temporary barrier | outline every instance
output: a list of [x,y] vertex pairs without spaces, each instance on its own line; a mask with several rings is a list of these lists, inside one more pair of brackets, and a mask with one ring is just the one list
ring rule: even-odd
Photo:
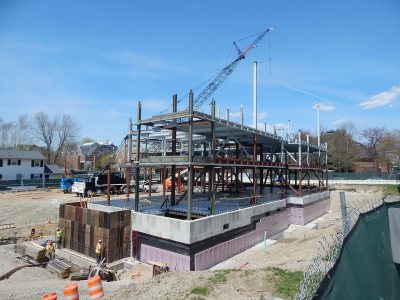
[[97,276],[88,279],[88,295],[90,300],[95,300],[100,299],[104,297],[104,294],[100,276],[99,275],[95,275]]
[[64,287],[64,299],[67,300],[79,300],[79,297],[78,284],[75,284],[77,283],[65,286]]
[[42,300],[57,300],[57,294],[55,293],[49,293],[51,294],[44,295],[42,298]]
[[353,228],[345,238],[342,245],[340,255],[332,269],[326,274],[313,298],[315,299],[400,299],[400,279],[399,266],[393,262],[390,235],[389,219],[388,212],[390,208],[400,209],[400,202],[389,203],[385,202],[382,205],[360,215]]

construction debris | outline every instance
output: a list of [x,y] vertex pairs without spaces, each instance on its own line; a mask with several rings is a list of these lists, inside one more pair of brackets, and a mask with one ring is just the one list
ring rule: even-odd
[[130,278],[132,279],[130,280],[133,280],[140,277],[141,275],[141,273],[139,272],[135,272],[137,273],[132,274]]
[[71,266],[64,261],[60,259],[54,259],[47,264],[47,269],[61,278],[66,278],[70,275],[71,271]]
[[169,267],[167,263],[154,262],[150,262],[153,266],[153,277],[159,275],[163,273],[169,272]]
[[47,261],[46,252],[46,251],[45,247],[39,245],[34,242],[30,241],[26,242],[25,242],[21,245],[15,246],[15,252],[21,255],[22,251],[23,252],[22,248],[24,248],[24,255],[26,255],[30,257],[36,261],[36,262],[41,263]]
[[14,252],[20,256],[22,257],[25,256],[25,245],[21,243],[18,243],[14,244]]
[[4,224],[0,225],[0,230],[14,228],[16,227],[14,223],[9,223],[11,224]]

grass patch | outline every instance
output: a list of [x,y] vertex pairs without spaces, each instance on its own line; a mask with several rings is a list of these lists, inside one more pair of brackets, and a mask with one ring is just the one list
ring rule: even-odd
[[273,278],[275,285],[276,293],[278,297],[282,297],[286,299],[294,299],[298,291],[301,280],[302,281],[304,274],[300,271],[293,272],[287,271],[277,268],[267,268],[267,271],[273,272]]
[[400,195],[400,185],[386,185],[384,186],[385,190],[385,194],[392,195]]
[[236,271],[240,271],[238,270],[232,269],[229,269],[225,270],[218,270],[214,271],[214,272],[213,276],[209,278],[209,281],[214,284],[225,283],[227,282],[227,275],[232,272]]
[[190,294],[205,296],[207,296],[209,293],[209,289],[206,287],[194,287],[190,292]]

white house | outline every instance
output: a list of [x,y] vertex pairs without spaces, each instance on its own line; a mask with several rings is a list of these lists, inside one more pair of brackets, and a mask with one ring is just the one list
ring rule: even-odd
[[44,170],[44,156],[38,151],[26,151],[4,150],[0,150],[0,180],[21,180],[39,179],[43,178]]

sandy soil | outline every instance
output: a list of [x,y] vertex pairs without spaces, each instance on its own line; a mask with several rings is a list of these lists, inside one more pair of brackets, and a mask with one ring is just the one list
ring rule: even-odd
[[[273,245],[268,245],[266,255],[262,243],[219,264],[209,271],[189,272],[172,272],[151,279],[151,266],[137,263],[133,269],[120,276],[122,280],[110,283],[103,282],[103,286],[108,299],[260,299],[261,295],[268,296],[274,294],[274,283],[269,280],[267,267],[277,267],[288,270],[305,270],[316,252],[318,240],[323,236],[327,237],[341,225],[341,217],[338,191],[332,191],[331,196],[332,201],[331,211],[320,218],[313,224],[305,226],[291,226],[290,230]],[[78,200],[74,195],[66,195],[56,191],[35,191],[14,193],[0,194],[0,225],[14,223],[16,228],[0,230],[0,238],[6,238],[16,236],[22,238],[28,236],[31,228],[42,229],[45,234],[54,234],[54,228],[58,213],[58,204]],[[9,279],[0,281],[0,299],[38,299],[43,295],[50,292],[56,292],[62,296],[63,286],[71,283],[67,280],[59,279],[43,268],[25,268],[13,274]],[[369,186],[355,187],[346,187],[346,199],[349,204],[382,197],[382,189]],[[25,263],[16,257],[13,251],[13,245],[0,246],[0,276],[14,268]],[[195,287],[208,287],[208,295],[199,298],[190,292]],[[87,290],[86,282],[80,282],[79,287],[81,299],[85,299]],[[225,272],[226,282],[213,280],[218,272]],[[246,267],[239,271],[220,271],[238,269],[246,263]],[[139,272],[141,276],[131,280],[132,275]],[[47,224],[49,217],[52,224]]]

